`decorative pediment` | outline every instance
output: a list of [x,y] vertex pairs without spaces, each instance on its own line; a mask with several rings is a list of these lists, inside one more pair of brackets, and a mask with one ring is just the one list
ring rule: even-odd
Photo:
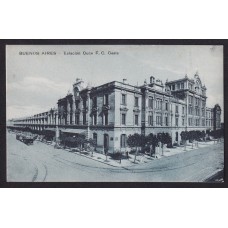
[[102,111],[106,111],[111,109],[110,105],[103,105],[102,110]]
[[82,109],[82,112],[87,112],[88,111],[88,107],[86,107]]
[[140,109],[139,108],[135,108],[134,107],[133,112],[140,112]]
[[76,109],[75,112],[76,114],[80,114],[81,110],[80,109]]
[[99,108],[97,107],[93,107],[91,111],[94,112],[98,112],[99,110]]
[[120,111],[125,111],[125,112],[129,110],[127,107],[122,107],[121,106]]

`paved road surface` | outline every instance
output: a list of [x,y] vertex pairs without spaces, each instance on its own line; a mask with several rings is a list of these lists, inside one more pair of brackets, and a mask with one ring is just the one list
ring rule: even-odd
[[224,151],[223,144],[216,144],[209,147],[178,154],[173,156],[167,157],[157,160],[152,160],[151,162],[130,167],[125,168],[119,167],[114,167],[73,153],[58,149],[56,149],[40,142],[34,142],[34,145],[29,146],[17,140],[15,134],[7,134],[7,180],[15,182],[73,182],[77,181],[84,182],[92,182],[96,181],[103,182],[123,182],[127,181],[134,182],[201,182],[208,179],[213,175],[224,168]]

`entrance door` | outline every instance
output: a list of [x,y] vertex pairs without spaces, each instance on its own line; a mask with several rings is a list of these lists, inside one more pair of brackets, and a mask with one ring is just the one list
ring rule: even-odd
[[178,142],[178,132],[176,132],[176,140],[174,140]]
[[104,148],[105,152],[107,152],[109,148],[109,138],[108,134],[104,134]]

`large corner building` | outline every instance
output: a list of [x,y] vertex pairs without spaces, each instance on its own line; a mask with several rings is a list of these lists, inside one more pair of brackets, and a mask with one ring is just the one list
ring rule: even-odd
[[85,86],[83,80],[77,79],[73,86],[72,94],[69,92],[66,97],[58,100],[58,107],[45,112],[28,117],[13,120],[14,126],[24,126],[39,130],[47,129],[56,131],[56,128],[62,134],[84,134],[89,138],[97,140],[98,150],[108,149],[109,152],[125,151],[127,145],[126,140],[128,135],[136,133],[147,135],[151,133],[158,134],[156,133],[167,132],[171,135],[173,142],[180,142],[181,139],[180,134],[182,131],[215,129],[219,129],[221,124],[221,109],[218,104],[213,108],[206,107],[207,98],[206,93],[207,89],[201,82],[199,75],[196,73],[192,80],[187,76],[174,81],[167,80],[165,84],[160,80],[152,76],[150,77],[148,83],[145,79],[143,86],[137,86],[129,85],[125,80],[122,82],[115,81],[95,87]]

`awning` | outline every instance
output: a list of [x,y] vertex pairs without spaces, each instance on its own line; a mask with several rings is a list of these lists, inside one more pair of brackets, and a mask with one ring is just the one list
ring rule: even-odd
[[87,131],[84,129],[62,129],[60,128],[58,129],[62,131],[60,132],[68,133],[72,133],[84,135],[87,135]]

